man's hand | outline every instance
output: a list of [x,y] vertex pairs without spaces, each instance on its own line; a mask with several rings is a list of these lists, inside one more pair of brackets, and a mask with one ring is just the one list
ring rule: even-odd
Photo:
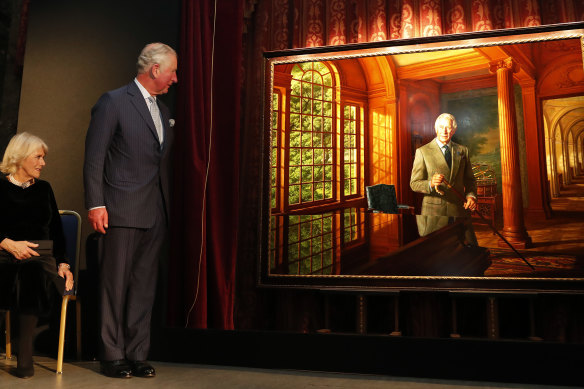
[[105,234],[108,227],[108,215],[107,211],[105,207],[97,208],[88,211],[88,219],[92,227],[95,231],[100,233]]
[[439,173],[434,173],[431,180],[431,186],[434,187],[438,186],[438,185],[442,184],[442,183],[444,179],[444,175]]
[[476,199],[473,197],[470,196],[466,198],[466,202],[464,204],[464,208],[466,209],[470,209],[471,211],[475,211],[477,207]]
[[444,195],[444,192],[439,189],[439,185],[443,183],[444,179],[444,175],[439,173],[434,173],[434,175],[433,175],[430,183],[431,187],[435,189],[440,195]]

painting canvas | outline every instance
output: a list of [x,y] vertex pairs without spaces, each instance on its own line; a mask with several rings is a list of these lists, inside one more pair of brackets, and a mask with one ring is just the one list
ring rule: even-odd
[[[499,195],[502,192],[500,138],[497,93],[496,87],[449,94],[443,96],[443,106],[446,107],[445,111],[453,114],[457,118],[458,128],[453,140],[460,144],[466,145],[469,149],[471,160],[475,165],[480,165],[477,174],[486,170],[493,172],[496,183],[496,191]],[[521,167],[523,192],[527,191],[526,184],[527,178],[524,167],[525,163],[525,141],[523,125],[523,117],[521,88],[515,87],[515,103]],[[529,200],[524,195],[524,205]]]
[[[262,227],[262,253],[259,265],[261,284],[330,287],[362,285],[396,289],[424,287],[514,290],[519,289],[563,290],[576,288],[584,280],[581,266],[574,262],[559,272],[542,263],[551,259],[547,236],[543,240],[533,223],[529,225],[539,252],[529,251],[528,269],[516,267],[516,259],[488,228],[490,223],[507,232],[517,249],[532,249],[532,238],[525,227],[525,214],[546,226],[552,224],[544,218],[551,206],[545,173],[546,163],[561,172],[574,170],[578,164],[551,164],[545,159],[560,154],[559,163],[566,160],[563,146],[579,149],[566,142],[556,145],[556,151],[546,154],[548,138],[557,139],[557,123],[539,115],[541,102],[559,94],[556,73],[562,71],[560,64],[578,69],[575,80],[582,74],[581,31],[575,38],[566,31],[555,31],[547,35],[481,37],[475,41],[468,40],[439,42],[403,41],[379,46],[361,45],[341,49],[319,48],[266,53],[264,165],[265,169]],[[448,258],[459,258],[458,247],[447,246],[451,235],[460,233],[455,220],[446,227],[453,234],[436,237],[418,234],[409,214],[401,212],[386,216],[372,211],[366,191],[378,185],[394,185],[397,201],[409,205],[413,214],[417,211],[417,199],[410,187],[411,166],[416,148],[434,139],[434,120],[442,112],[449,112],[456,117],[459,126],[454,141],[469,147],[474,173],[485,171],[490,183],[478,182],[479,214],[473,216],[476,230],[483,234],[480,247],[493,249],[491,253],[479,253],[471,258],[490,255],[488,269],[481,262],[470,271],[443,272],[448,268],[440,258],[434,262],[444,264],[434,272],[419,272],[420,262],[430,257],[431,252],[411,252],[406,263],[419,268],[405,268],[397,258],[408,250],[425,250],[424,242],[446,245],[443,251]],[[579,94],[578,83],[565,83],[571,95]],[[514,70],[514,80],[494,77]],[[548,272],[535,271],[531,262]],[[551,242],[566,242],[562,235]],[[437,277],[458,277],[455,281]],[[539,75],[540,84],[532,84]]]

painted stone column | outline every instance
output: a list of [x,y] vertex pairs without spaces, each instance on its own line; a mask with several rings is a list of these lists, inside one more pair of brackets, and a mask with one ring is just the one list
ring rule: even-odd
[[[512,244],[517,248],[527,248],[532,246],[531,240],[525,228],[524,219],[519,154],[517,127],[515,105],[513,89],[513,73],[518,71],[518,64],[511,57],[491,63],[490,69],[492,73],[496,73],[497,79],[499,127],[500,131],[501,164],[502,176],[503,218],[504,225],[501,234]],[[498,243],[499,247],[508,247],[501,239]]]
[[582,139],[581,135],[576,137],[575,141],[575,145],[574,149],[575,153],[575,175],[578,176],[582,175],[582,157],[580,153],[582,149],[581,147]]
[[582,175],[584,172],[584,154],[583,156],[582,152],[584,149],[584,135],[581,134],[578,138],[576,154],[577,155],[578,175]]
[[559,197],[559,186],[560,186],[558,177],[557,162],[556,157],[554,137],[553,139],[551,135],[548,140],[549,150],[549,154],[548,158],[550,159],[551,174],[550,179],[551,193],[551,197],[555,198]]
[[528,179],[528,197],[527,212],[531,215],[535,215],[541,217],[545,217],[545,211],[547,194],[545,181],[541,178],[546,177],[546,164],[545,145],[542,151],[540,148],[540,136],[543,141],[543,133],[538,130],[538,117],[537,102],[535,88],[535,82],[532,78],[528,80],[520,82],[522,92],[523,108],[523,115],[526,149],[530,151],[526,153],[526,168]]
[[408,92],[407,83],[399,82],[399,92],[398,115],[399,119],[399,131],[396,138],[398,146],[398,161],[400,161],[400,167],[398,173],[399,188],[395,188],[398,192],[398,202],[405,204],[413,204],[414,199],[414,195],[409,186],[411,171],[413,163],[413,159],[411,149],[411,139],[408,127],[408,122],[406,118],[408,117]]

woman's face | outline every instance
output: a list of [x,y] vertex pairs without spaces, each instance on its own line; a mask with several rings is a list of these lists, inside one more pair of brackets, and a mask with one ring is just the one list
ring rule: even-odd
[[27,157],[23,159],[16,173],[15,177],[18,181],[22,182],[26,182],[34,178],[37,179],[40,177],[41,170],[45,165],[45,153],[42,147],[40,147]]

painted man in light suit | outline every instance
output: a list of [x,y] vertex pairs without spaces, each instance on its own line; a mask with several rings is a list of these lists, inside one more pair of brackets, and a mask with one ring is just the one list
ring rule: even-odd
[[[468,148],[451,141],[452,136],[456,133],[457,125],[456,120],[451,114],[443,113],[436,120],[435,124],[436,138],[427,144],[417,149],[412,171],[410,185],[413,191],[424,194],[422,205],[421,214],[429,216],[441,216],[464,217],[466,226],[465,239],[467,244],[478,245],[467,210],[473,211],[477,208],[476,197],[476,182],[472,169]],[[465,202],[443,183],[446,179],[459,194],[463,194],[467,200]]]
[[170,86],[177,81],[177,56],[173,49],[161,43],[154,43],[145,46],[138,58],[136,78],[127,85],[102,95],[92,110],[91,120],[86,138],[84,172],[85,200],[89,221],[93,229],[103,235],[99,243],[100,299],[101,370],[104,375],[118,378],[155,376],[155,369],[146,361],[150,344],[150,322],[155,293],[160,250],[167,231],[169,210],[169,170],[170,147],[173,137],[168,108],[156,97],[167,92]]

